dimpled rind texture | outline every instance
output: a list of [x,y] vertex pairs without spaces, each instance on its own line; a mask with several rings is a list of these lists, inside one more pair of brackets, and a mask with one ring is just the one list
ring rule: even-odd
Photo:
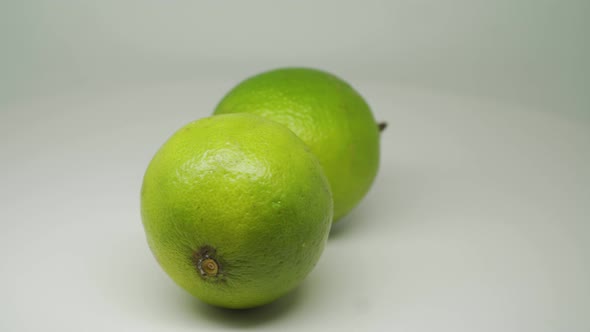
[[[269,303],[296,287],[314,267],[324,249],[332,221],[333,205],[329,184],[317,159],[297,136],[280,124],[255,115],[245,114],[213,116],[190,123],[174,134],[158,151],[149,165],[145,175],[141,193],[141,212],[148,243],[159,264],[176,283],[193,295],[210,304],[228,308],[249,308]],[[203,247],[214,248],[221,274],[213,279],[200,276],[193,257]]]
[[285,125],[301,138],[318,158],[330,183],[334,199],[334,221],[338,221],[357,205],[369,190],[377,174],[379,163],[379,129],[370,109],[360,94],[355,91],[351,86],[336,76],[319,70],[304,68],[286,68],[265,72],[245,80],[232,89],[221,101],[216,108],[215,114],[236,113],[248,113],[257,114]]

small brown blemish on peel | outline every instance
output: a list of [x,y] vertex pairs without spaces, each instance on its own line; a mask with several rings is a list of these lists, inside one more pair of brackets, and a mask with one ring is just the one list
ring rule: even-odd
[[382,122],[378,124],[379,131],[382,132],[387,128],[387,124],[386,122]]

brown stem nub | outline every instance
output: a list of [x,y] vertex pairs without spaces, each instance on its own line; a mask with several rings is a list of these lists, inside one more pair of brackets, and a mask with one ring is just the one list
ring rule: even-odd
[[193,252],[193,261],[202,279],[219,280],[223,276],[223,272],[222,267],[219,261],[216,257],[216,251],[213,247],[206,245],[197,250]]
[[378,124],[379,131],[382,132],[387,128],[387,124],[386,122],[382,122]]
[[211,258],[207,258],[199,262],[198,267],[200,272],[203,276],[212,277],[216,276],[218,274],[218,270],[219,266],[215,260]]

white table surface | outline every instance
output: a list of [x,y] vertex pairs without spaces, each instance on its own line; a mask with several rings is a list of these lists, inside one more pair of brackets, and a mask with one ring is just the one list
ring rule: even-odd
[[155,151],[174,131],[189,121],[209,115],[218,100],[235,81],[184,80],[134,86],[80,89],[16,101],[0,109],[0,331],[209,331],[246,329],[276,331],[384,331],[590,332],[590,119],[534,110],[507,103],[406,88],[397,85],[368,81],[355,83],[374,108],[376,117],[390,124],[383,136],[381,170],[371,192],[346,220],[333,229],[327,247],[316,268],[295,292],[268,306],[248,311],[226,311],[204,305],[176,286],[157,265],[147,247],[139,215],[139,192],[144,170]]

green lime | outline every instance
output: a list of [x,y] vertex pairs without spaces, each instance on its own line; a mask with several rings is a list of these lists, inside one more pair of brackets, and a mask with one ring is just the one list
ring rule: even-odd
[[318,70],[302,68],[284,68],[263,73],[245,80],[232,89],[221,101],[215,110],[215,114],[234,113],[251,113],[260,115],[285,125],[299,136],[319,159],[331,186],[334,200],[334,221],[338,220],[345,215],[359,203],[369,190],[377,173],[379,162],[379,127],[374,118],[369,107],[362,97],[348,84],[334,75]]
[[230,308],[249,308],[269,303],[296,287],[314,267],[324,248],[331,224],[333,205],[329,185],[316,158],[298,137],[282,125],[255,115],[245,114],[213,116],[190,123],[174,134],[158,151],[149,165],[145,175],[141,195],[141,212],[148,243],[158,262],[172,279],[191,294],[212,305]]

